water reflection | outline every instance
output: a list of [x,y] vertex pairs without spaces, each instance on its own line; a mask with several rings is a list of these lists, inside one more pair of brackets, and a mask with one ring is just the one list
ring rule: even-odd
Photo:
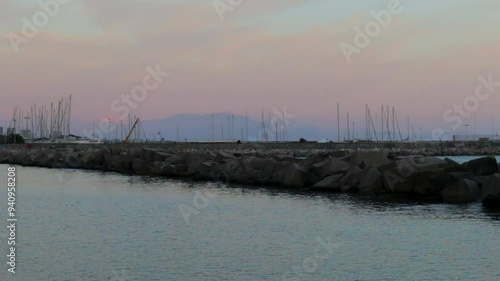
[[220,195],[257,198],[280,199],[289,199],[301,201],[314,201],[315,204],[329,208],[333,211],[338,211],[341,209],[347,210],[353,214],[386,214],[411,217],[419,219],[462,220],[487,220],[500,221],[500,209],[484,208],[480,202],[467,204],[457,204],[429,203],[412,200],[402,197],[375,197],[357,196],[350,194],[312,193],[303,190],[274,188],[254,187],[221,184],[213,183],[208,186],[204,183],[194,182],[196,183],[189,183],[185,188],[200,190],[209,190]]
[[481,211],[492,220],[497,221],[499,224],[500,222],[500,207],[494,207],[486,206],[482,206]]

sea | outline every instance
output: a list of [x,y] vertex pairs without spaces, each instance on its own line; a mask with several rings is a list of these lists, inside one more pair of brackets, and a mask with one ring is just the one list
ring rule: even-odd
[[[62,170],[16,166],[15,219],[15,273],[8,272],[11,250],[7,240],[13,235],[8,227],[7,165],[0,165],[0,181],[4,187],[0,193],[1,214],[0,241],[1,261],[0,280],[23,280],[27,281],[50,280],[113,280],[117,281],[170,280],[277,280],[363,280],[500,280],[500,210],[488,209],[477,203],[455,205],[373,199],[340,194],[319,194],[212,183],[124,175],[94,171]],[[455,161],[467,161],[471,157],[455,157]]]

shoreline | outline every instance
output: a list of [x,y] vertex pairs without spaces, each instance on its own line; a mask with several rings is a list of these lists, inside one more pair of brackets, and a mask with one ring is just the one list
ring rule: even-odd
[[[0,151],[0,164],[5,164],[52,168],[63,168],[117,172],[123,174],[129,174],[210,181],[267,187],[275,189],[296,189],[309,192],[346,193],[372,197],[387,197],[415,199],[448,203],[466,203],[480,201],[486,206],[500,207],[500,167],[494,157],[484,157],[459,164],[450,159],[440,159],[430,155],[439,153],[434,149],[421,148],[411,149],[362,149],[358,150],[312,149],[310,144],[301,144],[291,143],[270,145],[266,144],[191,144],[165,146],[138,144],[36,146],[16,145],[4,147]],[[482,152],[498,155],[496,147],[483,148]],[[290,147],[286,149],[276,148],[280,145]],[[455,148],[446,153],[457,152]]]

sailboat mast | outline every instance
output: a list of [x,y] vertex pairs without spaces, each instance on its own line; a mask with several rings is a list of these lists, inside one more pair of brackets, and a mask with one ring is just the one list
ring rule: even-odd
[[410,141],[410,118],[408,114],[407,117],[407,127],[408,137],[408,141]]
[[341,143],[340,142],[340,110],[339,103],[337,103],[337,142]]
[[381,124],[382,131],[381,135],[382,135],[381,141],[384,142],[384,107],[383,105],[381,106],[382,112],[382,118],[381,116],[382,122],[382,126]]
[[246,108],[245,111],[245,140],[248,141],[248,113]]
[[350,125],[349,118],[349,114],[347,111],[347,139],[349,142],[350,138]]

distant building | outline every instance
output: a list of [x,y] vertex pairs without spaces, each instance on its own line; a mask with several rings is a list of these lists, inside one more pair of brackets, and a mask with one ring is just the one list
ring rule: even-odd
[[496,134],[492,135],[453,135],[453,141],[471,141],[475,142],[482,141],[498,141],[500,140],[500,136],[499,134]]
[[3,135],[3,127],[0,127],[0,135]]
[[15,134],[15,128],[7,128],[7,135]]

